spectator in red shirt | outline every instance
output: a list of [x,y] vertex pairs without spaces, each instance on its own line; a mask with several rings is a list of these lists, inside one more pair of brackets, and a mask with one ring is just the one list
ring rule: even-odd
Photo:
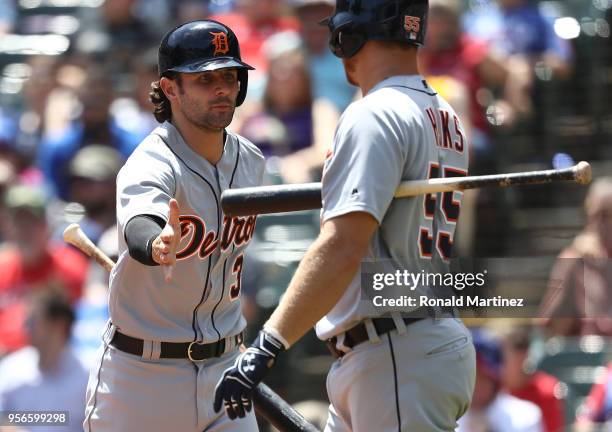
[[541,371],[535,371],[527,358],[531,340],[531,326],[511,326],[508,331],[502,334],[502,345],[504,361],[502,368],[502,377],[503,385],[510,394],[520,399],[532,402],[538,406],[542,413],[545,432],[559,432],[564,430],[564,407],[563,402],[560,398],[560,382],[553,376]]
[[0,355],[22,347],[28,342],[23,329],[23,324],[25,317],[25,301],[30,293],[49,287],[63,289],[71,301],[75,302],[81,295],[88,265],[87,260],[78,252],[63,244],[50,244],[49,239],[49,228],[45,216],[46,201],[41,190],[28,186],[19,185],[10,187],[6,193],[5,204],[8,214],[7,244],[0,252],[0,337]]

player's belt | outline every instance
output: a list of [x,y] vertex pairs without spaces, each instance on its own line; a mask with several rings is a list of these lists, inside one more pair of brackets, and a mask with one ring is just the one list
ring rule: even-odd
[[[345,333],[343,345],[351,349],[357,345],[369,340],[368,332],[365,323],[362,322],[345,331]],[[397,329],[395,322],[392,318],[372,318],[371,320],[378,335],[382,335]],[[452,308],[443,308],[437,311],[427,311],[425,315],[419,316],[402,318],[406,326],[429,317],[442,316],[454,316],[454,312]],[[343,357],[346,353],[337,348],[337,337],[335,336],[325,342],[332,355],[337,358]]]
[[[219,357],[225,353],[227,344],[233,342],[234,347],[239,346],[243,340],[243,331],[237,335],[222,339],[213,343],[187,342],[182,343],[168,342],[160,342],[160,353],[159,358],[176,359],[188,359],[195,362],[205,360],[210,358]],[[124,352],[143,357],[144,340],[126,335],[116,330],[110,345]]]

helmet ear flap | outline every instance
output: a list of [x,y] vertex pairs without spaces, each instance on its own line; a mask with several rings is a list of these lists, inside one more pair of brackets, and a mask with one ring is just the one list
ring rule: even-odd
[[240,106],[244,101],[246,97],[248,84],[248,69],[238,69],[237,73],[238,73],[239,90],[236,101],[236,106]]
[[363,46],[367,40],[366,36],[360,33],[339,32],[338,39],[341,52],[341,56],[339,57],[349,58],[355,55]]
[[330,40],[330,49],[334,55],[340,58],[348,58],[354,56],[364,45],[367,39],[366,35],[361,32],[356,30],[350,21],[338,26],[334,26],[334,22],[332,19],[330,26],[331,33]]

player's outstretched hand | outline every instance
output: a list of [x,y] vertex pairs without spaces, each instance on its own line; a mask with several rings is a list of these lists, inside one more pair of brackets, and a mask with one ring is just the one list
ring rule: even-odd
[[214,408],[215,412],[219,412],[223,404],[229,418],[233,420],[237,417],[243,418],[252,408],[252,396],[253,390],[274,364],[277,356],[284,348],[282,343],[264,330],[261,330],[252,345],[238,356],[233,366],[225,370],[215,389]]
[[172,278],[173,267],[176,261],[176,252],[181,235],[179,216],[180,212],[177,200],[173,198],[169,201],[169,209],[168,220],[160,235],[152,242],[152,256],[154,261],[161,265],[164,273],[165,282],[170,282]]

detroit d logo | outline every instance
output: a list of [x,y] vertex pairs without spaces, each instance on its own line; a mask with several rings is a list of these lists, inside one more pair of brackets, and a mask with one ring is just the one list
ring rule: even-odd
[[213,37],[212,43],[214,48],[213,56],[222,55],[226,54],[229,50],[229,46],[227,36],[224,32],[209,32]]

